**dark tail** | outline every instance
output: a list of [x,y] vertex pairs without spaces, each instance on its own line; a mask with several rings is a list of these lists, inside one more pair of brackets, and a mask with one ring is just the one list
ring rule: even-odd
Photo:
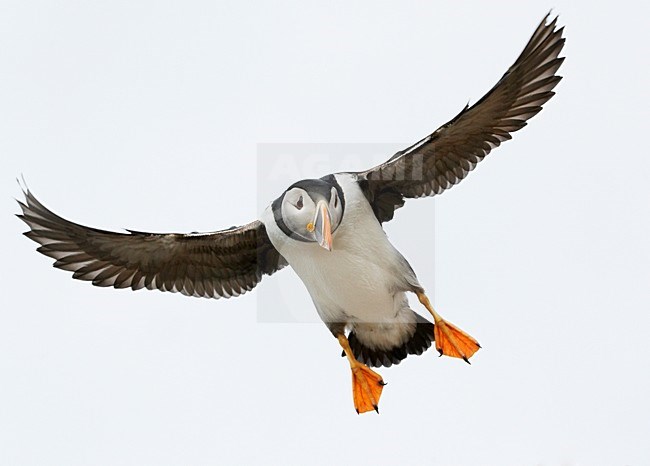
[[348,336],[349,343],[355,357],[361,362],[371,367],[389,367],[394,364],[398,364],[410,354],[420,355],[429,348],[434,340],[434,324],[430,322],[415,312],[417,321],[415,332],[405,344],[388,350],[376,349],[372,349],[362,344],[357,337],[353,330]]

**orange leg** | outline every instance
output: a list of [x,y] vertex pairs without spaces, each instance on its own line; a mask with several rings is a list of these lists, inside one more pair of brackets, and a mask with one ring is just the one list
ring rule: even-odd
[[378,405],[384,385],[385,385],[381,376],[357,360],[353,354],[346,336],[341,334],[336,337],[349,361],[352,373],[352,378],[353,398],[355,409],[358,414],[374,410],[378,413]]
[[452,324],[444,320],[433,308],[427,296],[422,292],[416,294],[420,301],[432,315],[434,319],[434,335],[436,348],[440,354],[460,358],[469,364],[469,358],[481,347],[477,341],[472,337]]

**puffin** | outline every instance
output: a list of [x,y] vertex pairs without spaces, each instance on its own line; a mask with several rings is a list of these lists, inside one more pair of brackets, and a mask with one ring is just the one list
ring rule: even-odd
[[[494,149],[527,123],[552,96],[561,77],[556,74],[565,58],[559,56],[564,44],[563,29],[549,13],[540,23],[518,58],[487,94],[432,133],[373,168],[359,172],[341,172],[295,182],[269,204],[258,219],[245,225],[206,233],[153,233],[137,231],[115,232],[83,226],[59,216],[43,205],[23,183],[20,217],[30,229],[23,234],[40,245],[37,251],[55,260],[53,266],[73,273],[72,277],[102,287],[157,290],[207,298],[230,298],[249,292],[264,278],[290,265],[306,287],[320,318],[338,341],[351,369],[353,404],[357,413],[377,411],[385,382],[371,367],[391,366],[411,355],[420,355],[434,344],[439,354],[468,361],[481,348],[477,340],[441,316],[433,307],[408,260],[393,246],[382,227],[407,200],[438,195],[460,182]],[[412,292],[432,318],[433,323],[411,309],[407,296]]]

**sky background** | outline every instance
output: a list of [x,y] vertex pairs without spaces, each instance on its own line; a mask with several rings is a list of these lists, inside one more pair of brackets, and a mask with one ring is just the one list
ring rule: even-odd
[[[650,337],[650,210],[648,124],[650,120],[648,4],[640,1],[468,2],[411,1],[187,2],[122,1],[100,2],[3,0],[0,4],[0,230],[2,246],[0,328],[0,465],[394,464],[400,462],[443,465],[637,465],[650,464]],[[374,164],[427,134],[488,91],[518,55],[536,26],[552,6],[566,28],[565,62],[557,94],[523,131],[491,154],[466,180],[439,198],[409,202],[386,227],[390,238],[410,261],[441,314],[475,336],[484,346],[469,366],[431,351],[380,372],[388,383],[381,401],[381,414],[356,415],[352,405],[349,370],[336,341],[321,323],[269,322],[289,305],[315,317],[310,298],[290,269],[264,280],[254,292],[233,300],[200,300],[167,293],[96,288],[51,267],[51,260],[35,252],[35,244],[20,235],[26,228],[15,216],[20,190],[14,179],[22,173],[35,194],[54,211],[74,221],[99,228],[156,231],[208,231],[249,222],[261,212],[260,194],[273,187],[269,201],[296,179],[290,172],[272,186],[257,176],[263,144],[293,148],[298,144],[374,145]],[[356,169],[343,157],[333,171]]]

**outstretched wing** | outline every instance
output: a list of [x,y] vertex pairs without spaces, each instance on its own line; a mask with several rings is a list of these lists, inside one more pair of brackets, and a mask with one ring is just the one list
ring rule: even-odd
[[24,203],[19,201],[23,213],[17,215],[31,228],[25,235],[41,245],[37,250],[56,260],[53,266],[73,272],[73,278],[90,281],[97,286],[138,289],[144,288],[183,293],[190,296],[215,298],[237,296],[253,289],[264,275],[270,275],[288,264],[272,245],[261,222],[255,221],[246,225],[216,232],[200,234],[159,234],[138,232],[120,233],[100,230],[76,224],[58,216],[42,205],[27,189]]
[[563,28],[556,29],[557,17],[547,24],[548,15],[540,24],[517,60],[490,91],[473,106],[464,108],[457,116],[434,132],[410,147],[397,153],[385,163],[364,172],[356,173],[359,183],[380,222],[391,220],[395,210],[404,204],[405,199],[437,195],[461,181],[494,148],[511,138],[511,133],[524,127],[527,120],[538,113],[542,107],[554,94],[552,90],[561,79],[556,73],[565,58],[558,58],[565,41],[562,37]]

